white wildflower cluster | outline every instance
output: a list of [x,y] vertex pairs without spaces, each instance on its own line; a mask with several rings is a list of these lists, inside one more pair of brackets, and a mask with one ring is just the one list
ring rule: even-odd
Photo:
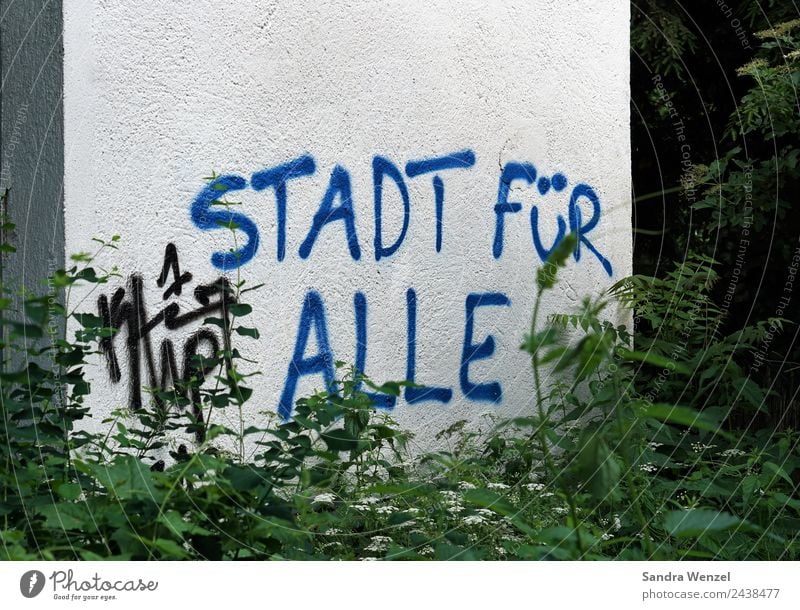
[[500,556],[506,556],[507,552],[505,548],[498,546],[499,547],[495,547],[495,552]]
[[509,489],[509,486],[505,484],[501,483],[493,483],[493,482],[487,484],[487,488],[491,490],[505,490]]
[[614,515],[613,518],[613,529],[616,531],[620,530],[622,526],[621,521],[619,515]]
[[336,528],[328,528],[324,533],[329,536],[338,535],[342,533],[340,529]]
[[553,512],[558,515],[565,515],[569,512],[568,508],[564,507],[553,507]]
[[434,550],[432,546],[426,545],[419,550],[419,554],[425,556],[431,556],[434,554]]
[[392,542],[392,537],[377,535],[372,537],[369,545],[365,549],[366,551],[379,553],[384,552],[388,548],[388,544]]
[[475,510],[475,512],[487,518],[491,518],[495,516],[495,514],[492,510],[484,508],[480,508]]
[[372,510],[374,505],[382,501],[380,497],[372,495],[362,498],[360,498],[358,502],[352,505],[352,508],[363,512],[367,511]]
[[379,558],[371,556],[367,556],[369,557],[364,557],[360,558],[360,561],[378,561],[379,559]]
[[544,484],[540,483],[529,483],[525,485],[526,490],[527,490],[531,492],[539,492],[544,490],[545,486]]
[[607,532],[601,535],[601,537],[602,540],[609,540],[615,537],[614,536],[614,535],[610,533]]
[[704,444],[696,442],[691,444],[692,450],[697,453],[701,453],[704,451],[712,449],[717,447],[717,445],[711,444]]
[[650,449],[655,450],[664,445],[662,444],[664,443],[654,442],[652,441],[647,443]]
[[654,464],[650,463],[639,464],[639,469],[644,472],[651,473],[657,471],[658,469]]
[[336,496],[332,493],[323,493],[315,496],[312,500],[312,504],[317,505],[331,505],[336,501]]
[[485,524],[487,521],[482,515],[474,514],[466,516],[463,520],[463,523],[468,526],[476,526]]
[[470,482],[466,481],[461,481],[459,484],[459,488],[464,491],[476,489],[476,486]]
[[463,512],[464,508],[461,503],[461,499],[458,493],[449,490],[445,490],[440,492],[443,498],[445,504],[450,511],[457,514]]
[[375,513],[382,515],[388,515],[393,513],[397,511],[397,508],[391,505],[378,506],[380,507],[375,508]]
[[746,455],[746,452],[733,448],[720,451],[720,455],[724,457],[738,457]]

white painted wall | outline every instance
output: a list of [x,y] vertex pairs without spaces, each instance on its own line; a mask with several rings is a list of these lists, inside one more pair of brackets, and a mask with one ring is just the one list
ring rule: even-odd
[[[234,245],[228,230],[202,230],[193,223],[189,210],[211,173],[242,176],[248,187],[228,197],[256,225],[261,242],[255,256],[237,271],[251,284],[267,284],[249,297],[261,339],[242,338],[238,347],[263,370],[247,415],[253,422],[276,410],[296,341],[300,312],[309,289],[322,295],[334,358],[355,361],[354,293],[363,292],[368,308],[366,373],[377,382],[405,379],[407,354],[406,293],[412,287],[417,295],[416,382],[453,389],[450,402],[398,403],[392,415],[416,434],[419,447],[435,447],[434,434],[462,417],[475,422],[486,412],[505,417],[532,413],[530,359],[518,349],[529,324],[535,271],[542,263],[533,245],[529,211],[534,204],[539,210],[542,240],[547,247],[556,235],[556,215],[567,221],[570,196],[577,185],[588,185],[598,196],[603,214],[586,237],[612,265],[611,277],[586,246],[564,273],[564,283],[546,305],[544,313],[569,309],[583,294],[600,291],[631,271],[628,4],[623,0],[448,1],[190,0],[185,2],[73,0],[64,3],[66,253],[94,250],[93,236],[122,235],[120,250],[101,262],[121,269],[120,287],[131,272],[142,274],[149,316],[176,300],[184,312],[197,307],[192,289],[219,276],[211,255]],[[405,240],[394,255],[375,261],[372,162],[376,154],[391,160],[403,174],[410,198],[410,220]],[[466,398],[459,380],[468,293],[506,294],[511,306],[480,307],[475,314],[475,343],[493,335],[495,354],[469,366],[472,381],[501,383],[502,399],[497,403]],[[348,171],[361,259],[351,259],[342,220],[325,225],[307,260],[298,254],[337,163]],[[503,256],[493,256],[500,172],[511,162],[531,162],[539,176],[565,175],[567,188],[541,195],[536,186],[513,181],[508,200],[522,203],[521,212],[506,214]],[[250,185],[252,174],[305,155],[314,156],[315,173],[288,182],[285,260],[277,261],[276,190],[254,191]],[[473,167],[441,171],[445,192],[441,251],[437,253],[433,174],[408,178],[405,163],[466,150],[474,152]],[[98,421],[113,408],[127,404],[129,394],[124,332],[117,340],[123,379],[113,385],[101,360],[90,374],[104,390],[93,394],[91,407]],[[179,297],[165,300],[156,284],[167,243],[176,245],[182,270],[194,275]],[[403,205],[391,180],[384,186],[384,241],[391,244],[400,231]],[[155,351],[166,336],[180,349],[194,326],[167,332],[162,323],[150,335]],[[321,374],[300,378],[295,398],[324,384]],[[578,199],[584,225],[593,212],[589,198]],[[84,302],[94,310],[97,291]],[[248,238],[237,231],[237,248]],[[305,354],[317,352],[312,338]]]

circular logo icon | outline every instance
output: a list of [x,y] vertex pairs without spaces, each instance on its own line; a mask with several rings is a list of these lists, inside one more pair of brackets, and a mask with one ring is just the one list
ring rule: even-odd
[[20,590],[23,596],[27,598],[34,598],[43,590],[45,583],[45,577],[43,573],[37,570],[30,570],[23,574],[20,580]]

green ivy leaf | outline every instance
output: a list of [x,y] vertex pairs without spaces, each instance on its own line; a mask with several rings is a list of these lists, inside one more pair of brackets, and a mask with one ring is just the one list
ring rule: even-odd
[[576,473],[580,480],[584,481],[586,488],[593,497],[599,500],[607,500],[619,498],[618,485],[622,469],[618,460],[605,441],[600,437],[595,428],[583,432],[583,438],[576,462],[577,469]]
[[536,279],[538,289],[540,293],[545,290],[553,287],[556,284],[558,268],[564,267],[569,256],[574,251],[577,244],[577,239],[574,233],[570,233],[563,238],[553,250],[548,257],[543,266],[537,270]]
[[238,326],[234,328],[236,333],[242,336],[247,336],[257,340],[260,336],[258,329]]
[[655,419],[667,423],[675,424],[695,428],[699,430],[707,431],[726,438],[731,438],[731,435],[723,431],[721,427],[721,422],[712,419],[703,413],[687,407],[660,403],[647,405],[643,412],[643,416]]
[[686,509],[688,510],[671,511],[665,516],[664,527],[670,535],[680,538],[698,538],[708,534],[724,532],[743,523],[741,519],[725,512],[701,509]]
[[252,312],[252,307],[247,304],[236,303],[229,305],[228,309],[234,316],[241,317],[248,315]]

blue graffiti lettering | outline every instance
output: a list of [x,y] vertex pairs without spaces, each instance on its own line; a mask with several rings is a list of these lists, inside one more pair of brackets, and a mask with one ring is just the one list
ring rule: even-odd
[[[227,228],[244,232],[248,238],[244,246],[234,250],[212,253],[212,264],[219,269],[229,270],[241,267],[253,258],[259,247],[259,231],[251,217],[222,206],[212,209],[228,191],[247,189],[248,183],[242,176],[226,175],[213,180],[203,188],[192,203],[190,214],[195,225],[203,230]],[[410,224],[410,196],[404,177],[397,165],[387,158],[377,155],[372,160],[375,229],[374,240],[375,261],[379,261],[396,253],[405,240]],[[582,247],[594,254],[608,275],[613,275],[613,267],[587,235],[598,225],[602,215],[599,197],[593,188],[585,184],[577,184],[571,193],[567,211],[568,223],[561,214],[556,215],[556,234],[549,249],[542,243],[540,227],[541,207],[533,204],[530,211],[530,225],[533,248],[543,263],[566,234],[567,226],[579,236],[573,256],[580,262]],[[308,259],[323,228],[334,221],[343,220],[349,253],[354,260],[360,260],[362,254],[357,232],[350,174],[343,166],[335,165],[331,173],[329,183],[308,232],[299,249],[300,259]],[[567,188],[568,178],[559,171],[550,176],[538,175],[536,168],[529,162],[509,162],[502,169],[494,208],[495,223],[492,253],[495,260],[503,256],[506,215],[519,213],[524,205],[519,201],[510,201],[509,197],[514,181],[520,181],[529,186],[534,185],[541,196],[553,191],[559,193]],[[250,185],[256,192],[271,187],[275,190],[277,224],[277,261],[284,261],[286,254],[287,211],[287,182],[292,179],[315,174],[316,166],[313,156],[303,155],[291,161],[253,173]],[[475,165],[475,153],[466,149],[442,156],[409,161],[405,164],[406,177],[411,178],[433,173],[432,181],[435,206],[435,252],[441,252],[444,232],[444,181],[440,173],[452,169],[467,169]],[[402,226],[391,244],[384,243],[384,186],[386,178],[394,182],[402,202]],[[579,202],[582,198],[588,199],[592,206],[591,216],[584,222]]]
[[[475,163],[475,156],[472,150],[466,150],[445,156],[414,161],[409,161],[406,165],[406,174],[410,179],[426,173],[439,172],[450,169],[462,169],[472,167]],[[444,200],[444,184],[442,178],[437,174],[433,178],[436,220],[436,239],[435,246],[436,252],[440,252],[442,245]]]
[[[574,188],[570,199],[569,206],[570,231],[576,235],[577,243],[573,254],[576,262],[580,260],[582,243],[585,247],[596,256],[609,276],[612,276],[612,265],[587,238],[586,234],[597,226],[600,219],[601,211],[599,198],[595,192],[589,185],[579,184]],[[592,216],[586,224],[582,224],[581,210],[577,201],[582,197],[588,198],[592,205]]]
[[482,342],[477,344],[473,343],[474,325],[474,314],[477,307],[494,306],[510,306],[510,299],[502,293],[472,293],[467,296],[466,303],[466,323],[460,369],[460,385],[465,396],[473,400],[499,403],[502,399],[502,389],[499,382],[473,383],[469,378],[469,366],[473,362],[491,357],[495,350],[495,342],[493,336],[489,335]]
[[[334,380],[334,360],[330,346],[324,305],[320,295],[315,291],[309,291],[304,299],[293,356],[289,366],[283,391],[279,402],[278,413],[285,421],[290,417],[294,406],[294,398],[298,381],[301,377],[318,374],[323,374],[326,386],[330,387]],[[314,330],[318,353],[306,358],[305,353],[312,325]]]
[[[329,186],[324,196],[319,209],[314,216],[312,225],[306,238],[299,248],[299,256],[303,259],[308,258],[319,233],[326,224],[339,220],[344,220],[348,246],[353,260],[359,260],[361,256],[355,225],[354,211],[352,205],[351,183],[349,173],[343,167],[336,165],[333,170],[330,179]],[[333,208],[333,201],[338,196],[341,202],[339,206]]]
[[[566,231],[566,223],[561,215],[557,215],[557,222],[558,230],[552,246],[548,249],[544,247],[541,241],[539,230],[539,223],[538,208],[535,204],[531,209],[530,216],[531,232],[534,246],[542,262],[546,261],[550,254],[558,245],[565,235]],[[563,191],[567,185],[567,179],[562,173],[557,173],[552,176],[552,179],[545,176],[540,176],[537,185],[538,190],[541,195],[547,194],[551,188],[557,192]]]
[[254,222],[248,217],[243,214],[222,207],[216,210],[211,209],[227,192],[245,189],[248,184],[244,178],[234,175],[225,175],[217,178],[209,182],[196,197],[190,209],[190,217],[194,224],[202,230],[210,230],[224,228],[242,230],[248,237],[248,242],[238,250],[226,252],[213,252],[211,260],[213,266],[224,271],[234,269],[246,263],[254,257],[259,245],[259,232]]
[[[358,372],[365,376],[365,366],[367,354],[367,304],[365,295],[358,291],[354,296],[354,304],[356,331],[356,350],[355,367]],[[394,409],[396,402],[396,396],[375,392],[364,392],[377,408]],[[363,383],[360,379],[355,386],[355,391],[359,391]]]
[[[373,175],[375,234],[374,238],[375,258],[378,261],[395,253],[402,243],[406,235],[409,223],[410,207],[409,194],[401,173],[397,166],[387,159],[376,155],[373,160]],[[385,175],[391,178],[396,184],[402,198],[404,210],[403,223],[399,236],[391,246],[383,247],[382,221],[383,201],[383,180]]]
[[538,224],[538,210],[537,206],[532,206],[530,213],[530,220],[533,243],[538,255],[542,261],[546,261],[550,254],[556,247],[564,237],[566,233],[566,223],[561,215],[557,215],[557,227],[558,225],[557,235],[550,249],[545,248],[541,241]]
[[522,208],[522,204],[518,202],[509,202],[508,199],[511,183],[516,180],[524,180],[529,186],[536,178],[536,170],[532,164],[512,162],[503,167],[499,183],[497,202],[494,208],[496,216],[495,233],[493,244],[493,256],[497,259],[502,255],[504,234],[504,222],[505,214],[519,212]]
[[[407,308],[407,354],[406,381],[416,384],[416,348],[417,304],[416,292],[412,289],[408,289],[406,294]],[[427,386],[422,388],[412,387],[406,387],[404,397],[409,404],[414,404],[425,401],[434,401],[448,404],[452,397],[452,389],[448,388]]]
[[313,175],[316,170],[315,160],[309,155],[305,155],[286,163],[254,173],[251,179],[252,186],[257,192],[270,187],[274,187],[276,199],[277,231],[277,261],[283,261],[285,257],[286,243],[287,203],[287,195],[286,184],[289,180],[305,176]]

